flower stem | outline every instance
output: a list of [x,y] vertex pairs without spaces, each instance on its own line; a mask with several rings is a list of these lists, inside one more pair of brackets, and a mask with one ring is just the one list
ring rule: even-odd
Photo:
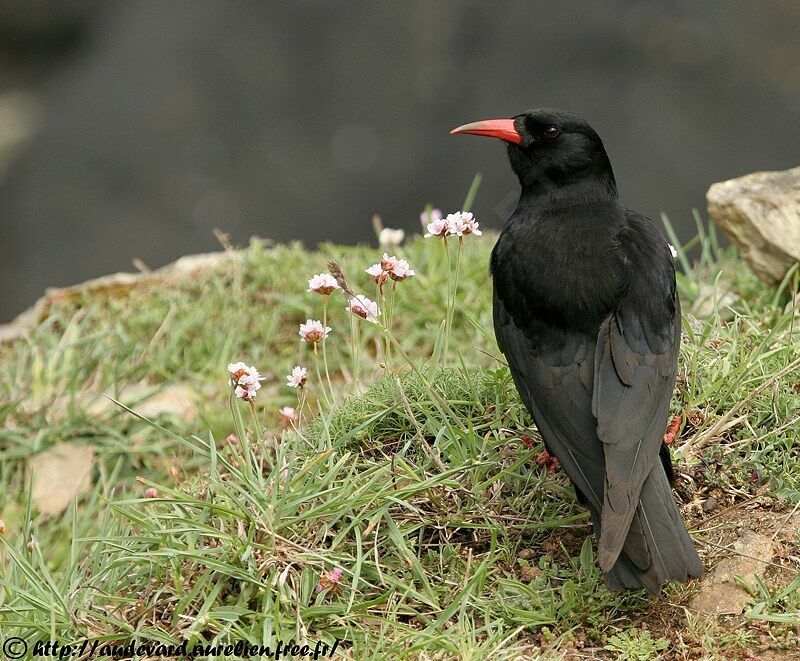
[[[305,389],[301,389],[298,393],[298,398],[297,421],[297,429],[302,425],[303,415],[303,411],[305,407],[307,396]],[[316,358],[316,352],[315,354],[315,360]]]
[[[392,283],[392,287],[387,308],[387,313],[386,327],[391,334],[393,321],[397,281],[393,280]],[[387,368],[390,368],[391,354],[391,342],[387,340]]]
[[[335,404],[336,400],[335,392],[332,387],[329,371],[326,350],[327,341],[323,338],[322,345],[322,353],[324,369],[328,388],[330,392],[332,400]],[[323,296],[323,328],[327,327],[327,310],[328,296]],[[330,402],[327,401],[327,395],[325,398],[330,408]],[[317,368],[318,376],[319,374],[319,369]],[[324,385],[322,388],[324,394]]]
[[[455,275],[452,279],[452,290],[448,285],[448,302],[446,322],[446,336],[445,338],[443,364],[446,368],[447,361],[449,342],[451,334],[456,299],[459,279],[461,257],[463,242],[463,237],[459,236],[456,260]],[[448,273],[451,269],[450,256],[448,251]]]
[[[383,284],[378,284],[378,292],[380,303],[380,309],[383,311],[384,323],[387,328],[390,328],[391,322],[390,310],[387,304],[387,299]],[[391,345],[387,337],[383,343],[384,347],[384,360],[388,368],[389,357],[391,350]]]
[[[250,407],[254,428],[255,441],[257,445],[261,442],[263,434],[258,418],[254,402],[250,399],[248,402]],[[249,441],[245,433],[245,438],[242,439],[242,449],[245,457],[245,461],[248,469],[251,469],[252,465],[251,458],[251,451]]]
[[353,374],[353,378],[356,390],[357,392],[359,389],[358,366],[357,327],[357,323],[352,313],[350,316],[350,331],[351,353]]
[[[319,358],[319,354],[317,351],[313,351],[314,355],[315,367],[322,394],[326,404],[329,409],[331,406],[327,391],[324,384],[322,380],[322,372],[320,368]],[[325,346],[324,339],[322,343],[323,347],[323,354],[324,352],[324,344]]]
[[445,251],[447,264],[448,277],[446,313],[445,320],[445,335],[441,361],[442,366],[446,366],[448,352],[450,333],[450,310],[452,303],[452,289],[453,277],[451,259],[449,247],[446,236],[442,240]]

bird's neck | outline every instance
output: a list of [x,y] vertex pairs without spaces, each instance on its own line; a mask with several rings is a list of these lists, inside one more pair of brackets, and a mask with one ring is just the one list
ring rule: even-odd
[[558,177],[549,172],[541,172],[537,176],[525,179],[520,178],[521,187],[520,204],[526,206],[534,206],[542,211],[559,213],[581,208],[591,208],[597,210],[605,208],[613,209],[620,208],[615,180],[612,172],[600,174],[595,173],[591,176]]

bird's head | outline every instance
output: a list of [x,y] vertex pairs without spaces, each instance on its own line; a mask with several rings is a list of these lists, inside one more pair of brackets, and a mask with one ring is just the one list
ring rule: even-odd
[[573,183],[590,180],[607,188],[616,193],[616,187],[612,168],[602,142],[595,130],[584,120],[571,113],[552,109],[541,108],[531,110],[508,119],[486,120],[463,125],[452,130],[450,134],[471,134],[497,138],[506,141],[511,166],[524,188],[560,188]]

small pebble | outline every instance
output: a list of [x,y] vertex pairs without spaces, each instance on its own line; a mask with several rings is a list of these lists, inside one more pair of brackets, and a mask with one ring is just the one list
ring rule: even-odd
[[718,503],[717,499],[713,497],[709,497],[709,498],[702,502],[702,508],[705,513],[710,513],[717,509],[719,503]]

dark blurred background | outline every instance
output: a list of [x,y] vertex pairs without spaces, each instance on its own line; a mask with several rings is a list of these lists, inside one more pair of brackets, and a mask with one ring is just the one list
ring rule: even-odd
[[222,228],[239,244],[255,234],[280,241],[302,239],[310,246],[321,240],[372,241],[371,216],[379,212],[388,226],[417,230],[419,210],[430,201],[446,210],[457,210],[476,170],[485,176],[474,208],[481,223],[498,228],[515,202],[516,187],[501,145],[486,140],[449,137],[448,130],[466,121],[512,115],[534,106],[563,106],[589,119],[602,135],[614,165],[624,202],[654,218],[666,211],[684,239],[693,234],[692,207],[702,208],[709,183],[760,169],[781,169],[800,164],[800,3],[796,0],[729,1],[477,2],[295,2],[0,0],[0,322],[29,305],[50,285],[64,285],[117,270],[130,270],[134,257],[155,268],[183,254],[218,249],[212,228]]

